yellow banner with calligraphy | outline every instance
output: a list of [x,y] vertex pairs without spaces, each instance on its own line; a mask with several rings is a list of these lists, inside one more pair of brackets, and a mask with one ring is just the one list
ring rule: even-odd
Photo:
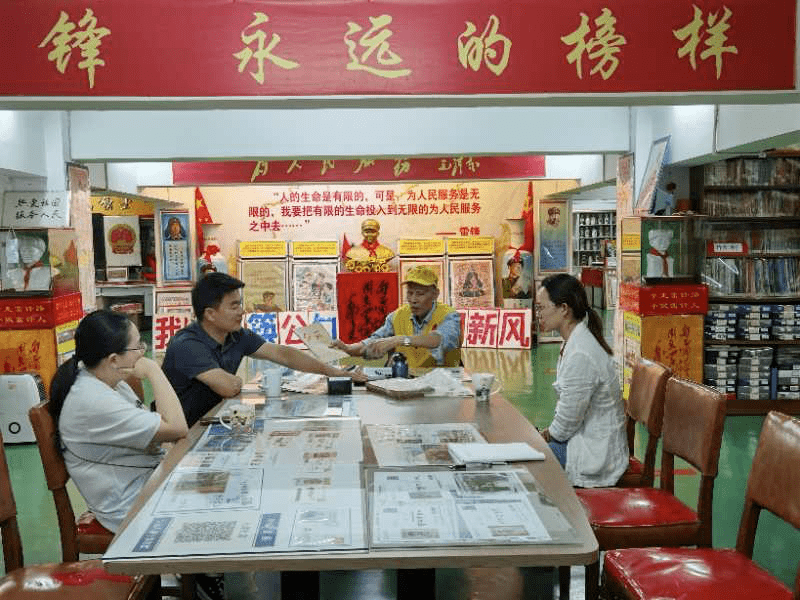
[[104,194],[102,195],[91,195],[91,213],[99,213],[108,216],[154,216],[154,203],[140,199],[118,194]]
[[338,257],[338,242],[335,240],[326,240],[322,241],[292,241],[292,254],[295,258],[300,257]]
[[435,256],[444,254],[445,246],[443,239],[398,239],[397,244],[397,254],[401,256]]
[[75,344],[74,333],[77,328],[79,322],[78,320],[74,320],[56,326],[55,330],[57,342],[57,353],[61,355],[74,352],[75,348]]
[[260,240],[256,241],[239,241],[238,256],[242,258],[286,257],[287,253],[288,244],[285,240]]
[[447,254],[452,255],[492,254],[494,254],[494,238],[488,237],[457,237],[455,238],[447,238]]
[[702,382],[703,372],[703,315],[659,315],[643,317],[642,328],[641,355],[670,367],[675,375],[697,382]]
[[621,219],[621,248],[623,252],[628,251],[641,251],[641,219],[633,217],[626,217]]

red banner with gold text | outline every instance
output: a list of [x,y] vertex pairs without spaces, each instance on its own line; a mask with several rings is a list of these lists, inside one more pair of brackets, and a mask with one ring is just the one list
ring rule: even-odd
[[0,5],[0,82],[0,96],[196,97],[314,96],[329,95],[431,95],[766,90],[794,89],[796,0],[632,0],[564,2],[560,0],[308,0],[301,2],[242,0],[4,0]]
[[360,181],[368,182],[385,181],[410,181],[527,179],[545,176],[545,157],[541,155],[527,156],[469,156],[426,158],[371,159],[291,160],[173,162],[173,185],[184,185],[246,183],[339,182]]

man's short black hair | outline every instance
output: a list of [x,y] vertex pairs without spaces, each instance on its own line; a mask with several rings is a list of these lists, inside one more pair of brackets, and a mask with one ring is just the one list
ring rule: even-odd
[[192,291],[192,304],[197,320],[203,322],[205,308],[218,308],[223,298],[227,293],[244,287],[244,282],[227,274],[218,272],[209,272],[196,283]]

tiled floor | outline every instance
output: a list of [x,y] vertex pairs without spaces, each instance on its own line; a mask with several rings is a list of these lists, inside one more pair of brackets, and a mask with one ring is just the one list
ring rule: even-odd
[[[529,353],[522,351],[465,351],[465,360],[470,370],[495,372],[503,384],[504,394],[536,425],[542,427],[548,425],[555,403],[555,394],[552,387],[559,344],[543,344]],[[10,445],[6,448],[19,514],[19,520],[27,564],[57,561],[59,556],[58,532],[52,499],[45,485],[36,445]],[[714,498],[714,546],[734,546],[743,503],[744,488],[762,421],[762,417],[727,417]],[[793,582],[800,552],[800,533],[769,514],[763,514],[761,520],[754,556],[759,563],[789,585]],[[373,600],[393,597],[391,575],[381,574],[359,578],[351,574],[327,574],[322,581],[321,590],[324,598],[361,598]],[[439,600],[479,599],[482,595],[491,596],[491,590],[466,589],[453,585],[439,585]],[[696,495],[698,477],[690,473],[677,478],[678,494],[692,506]],[[573,598],[582,598],[583,585],[581,579],[574,579],[571,587]],[[452,581],[458,574],[442,571],[441,581]],[[73,492],[74,503],[79,506],[83,504],[78,494]],[[582,579],[582,569],[573,568],[573,575]]]

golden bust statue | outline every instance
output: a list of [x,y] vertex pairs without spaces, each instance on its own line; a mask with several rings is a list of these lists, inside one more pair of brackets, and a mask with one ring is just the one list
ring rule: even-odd
[[345,254],[346,259],[345,266],[348,271],[363,272],[385,272],[389,271],[388,261],[394,257],[394,251],[379,243],[377,239],[380,231],[380,225],[376,219],[365,219],[360,226],[363,238],[362,244],[351,247]]

